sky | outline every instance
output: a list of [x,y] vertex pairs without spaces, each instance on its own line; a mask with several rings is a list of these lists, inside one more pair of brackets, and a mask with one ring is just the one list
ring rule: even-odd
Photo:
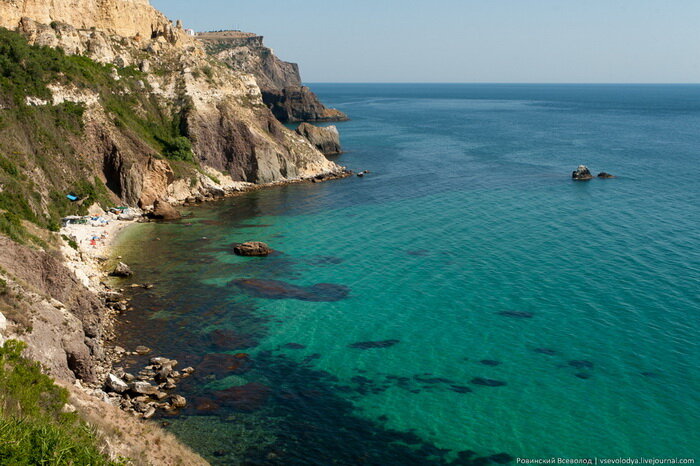
[[304,82],[505,82],[528,83],[700,83],[700,0],[335,0],[150,0],[171,19],[182,19],[185,26],[196,30],[241,29],[265,36],[265,42],[283,60],[299,63]]

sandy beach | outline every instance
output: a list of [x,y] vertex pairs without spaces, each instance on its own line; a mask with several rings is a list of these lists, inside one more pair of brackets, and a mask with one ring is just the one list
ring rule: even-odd
[[93,291],[98,292],[104,288],[99,284],[107,273],[105,265],[111,257],[111,250],[119,234],[128,227],[137,223],[137,220],[119,220],[115,214],[109,213],[102,216],[96,221],[90,221],[86,224],[70,224],[63,227],[60,231],[61,235],[75,242],[77,249],[73,247],[64,239],[61,249],[65,257],[65,264],[85,286]]

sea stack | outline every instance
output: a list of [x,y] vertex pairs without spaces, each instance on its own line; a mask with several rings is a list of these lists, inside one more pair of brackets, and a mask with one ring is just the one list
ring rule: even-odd
[[579,165],[577,169],[572,172],[572,179],[574,180],[585,181],[593,179],[593,177],[590,171],[587,166],[583,165]]

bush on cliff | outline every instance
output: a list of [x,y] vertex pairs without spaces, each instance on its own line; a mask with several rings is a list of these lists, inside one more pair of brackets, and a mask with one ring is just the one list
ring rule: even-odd
[[21,356],[25,343],[9,340],[0,349],[0,464],[37,464],[66,465],[70,464],[109,465],[118,464],[108,460],[100,453],[95,436],[87,425],[81,421],[76,414],[63,412],[63,408],[69,398],[66,390],[56,386],[50,378],[41,372],[39,364],[28,360]]

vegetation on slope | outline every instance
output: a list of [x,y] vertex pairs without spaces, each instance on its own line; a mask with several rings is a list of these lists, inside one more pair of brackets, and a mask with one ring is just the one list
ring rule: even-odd
[[98,447],[98,439],[86,424],[80,421],[76,414],[64,412],[64,407],[68,399],[67,392],[54,384],[50,378],[42,373],[38,364],[20,356],[25,344],[11,339],[0,348],[0,464],[28,465],[33,464],[60,465],[76,464],[87,465],[117,465],[102,455]]
[[[96,94],[108,115],[112,118],[116,129],[130,139],[143,141],[157,153],[173,160],[195,163],[190,142],[180,114],[188,110],[186,104],[180,105],[177,111],[166,111],[147,86],[144,74],[132,67],[118,69],[111,65],[104,65],[82,56],[67,55],[60,49],[30,45],[17,33],[0,28],[0,232],[19,242],[39,242],[27,232],[22,221],[29,221],[43,228],[58,230],[60,217],[85,214],[87,207],[96,202],[106,207],[116,199],[97,175],[100,169],[82,153],[84,149],[83,105],[71,102],[51,105],[52,95],[48,85],[60,85]],[[66,196],[70,192],[84,199],[79,203],[69,202]]]

